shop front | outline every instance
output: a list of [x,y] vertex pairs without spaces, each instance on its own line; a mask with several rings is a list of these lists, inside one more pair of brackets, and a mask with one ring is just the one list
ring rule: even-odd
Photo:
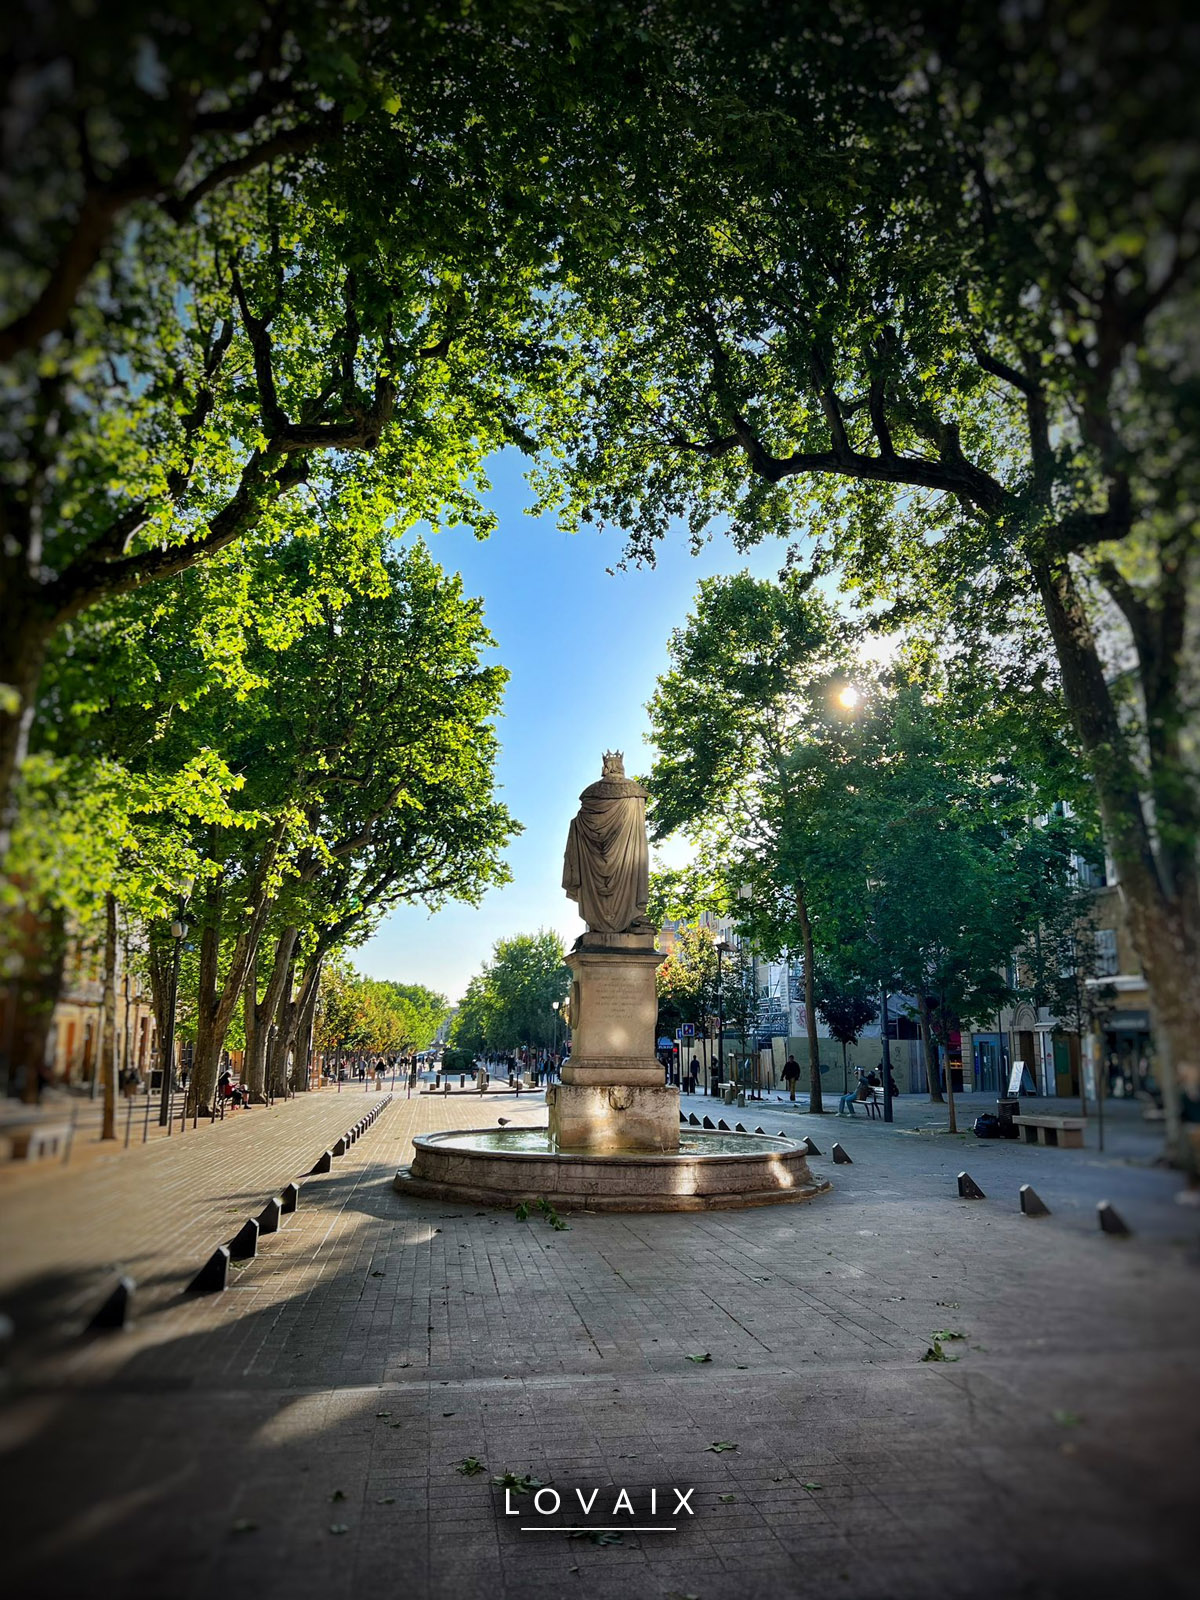
[[1154,1047],[1149,1010],[1129,1009],[1110,1012],[1104,1019],[1103,1030],[1107,1093],[1113,1098],[1148,1098],[1159,1101],[1160,1093],[1155,1074]]

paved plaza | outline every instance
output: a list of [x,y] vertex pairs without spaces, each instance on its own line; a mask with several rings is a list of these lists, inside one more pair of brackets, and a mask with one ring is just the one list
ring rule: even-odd
[[[187,1296],[183,1286],[205,1255],[330,1144],[377,1097],[327,1091],[5,1195],[9,1250],[0,1286],[18,1330],[0,1428],[6,1483],[5,1593],[15,1596],[338,1600],[347,1596],[757,1600],[778,1596],[1184,1597],[1200,1593],[1193,1526],[1200,1443],[1194,1376],[1200,1292],[1200,1211],[1176,1203],[1179,1177],[1153,1164],[1157,1133],[1114,1111],[1104,1152],[1045,1149],[945,1135],[943,1110],[905,1096],[895,1126],[811,1115],[772,1099],[737,1111],[689,1101],[698,1112],[814,1137],[833,1192],[807,1204],[695,1215],[540,1217],[401,1199],[390,1184],[419,1130],[545,1121],[541,1097],[398,1096],[327,1174],[304,1179],[299,1209],[218,1296]],[[567,1535],[574,1492],[600,1486],[606,1506],[623,1486],[640,1514],[609,1516],[603,1526],[644,1525],[650,1488],[690,1490],[692,1510],[645,1533]],[[84,1316],[116,1269],[139,1281],[134,1328],[81,1338]],[[541,1532],[531,1498],[493,1484],[505,1472],[554,1486],[565,1509]],[[1099,1199],[1117,1205],[1133,1237],[1105,1237],[1095,1222]],[[1017,1210],[1019,1185],[1031,1182],[1052,1212],[1034,1221]],[[960,1201],[954,1177],[966,1167],[988,1198]],[[853,1164],[832,1164],[832,1140],[844,1143]]]

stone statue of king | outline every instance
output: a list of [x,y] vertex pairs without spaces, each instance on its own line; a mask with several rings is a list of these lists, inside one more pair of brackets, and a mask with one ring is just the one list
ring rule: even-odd
[[563,887],[568,897],[576,901],[589,931],[610,934],[653,932],[646,915],[649,890],[649,855],[646,825],[647,790],[625,775],[622,751],[604,753],[601,779],[582,791],[579,811],[571,824],[564,858]]
[[665,958],[655,947],[655,929],[648,917],[649,853],[646,827],[647,790],[625,776],[621,752],[606,752],[601,779],[582,791],[580,809],[571,824],[564,859],[563,886],[588,926],[565,959],[573,977],[570,1002],[571,1056],[562,1069],[562,1082],[547,1089],[550,1135],[560,1150],[665,1152],[679,1149],[679,1094],[664,1083],[664,1072],[655,1055],[657,1008],[655,971]]

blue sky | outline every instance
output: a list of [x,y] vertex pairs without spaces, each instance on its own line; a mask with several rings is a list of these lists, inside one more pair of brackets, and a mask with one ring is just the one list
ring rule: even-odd
[[687,616],[700,577],[745,569],[772,578],[782,565],[783,544],[769,542],[742,556],[721,536],[694,558],[683,533],[668,541],[655,568],[607,572],[621,558],[620,532],[564,534],[547,518],[532,519],[523,512],[530,499],[516,455],[491,462],[492,503],[501,523],[492,538],[480,543],[464,528],[431,537],[431,552],[444,569],[461,571],[467,592],[484,597],[487,624],[497,643],[496,657],[511,673],[498,733],[502,747],[496,772],[502,799],[526,828],[506,854],[514,881],[489,893],[479,907],[449,906],[433,916],[420,907],[403,908],[389,917],[372,939],[351,955],[355,966],[369,975],[425,984],[456,1000],[500,937],[552,927],[570,944],[583,927],[561,889],[562,852],[581,789],[600,776],[601,753],[607,748],[625,750],[628,771],[645,770],[650,761],[645,706],[666,663],[668,634]]

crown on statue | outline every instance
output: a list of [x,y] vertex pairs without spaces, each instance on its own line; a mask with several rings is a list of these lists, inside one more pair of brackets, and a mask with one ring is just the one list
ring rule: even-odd
[[607,778],[624,778],[625,774],[624,770],[623,751],[607,751],[603,753],[602,777]]

